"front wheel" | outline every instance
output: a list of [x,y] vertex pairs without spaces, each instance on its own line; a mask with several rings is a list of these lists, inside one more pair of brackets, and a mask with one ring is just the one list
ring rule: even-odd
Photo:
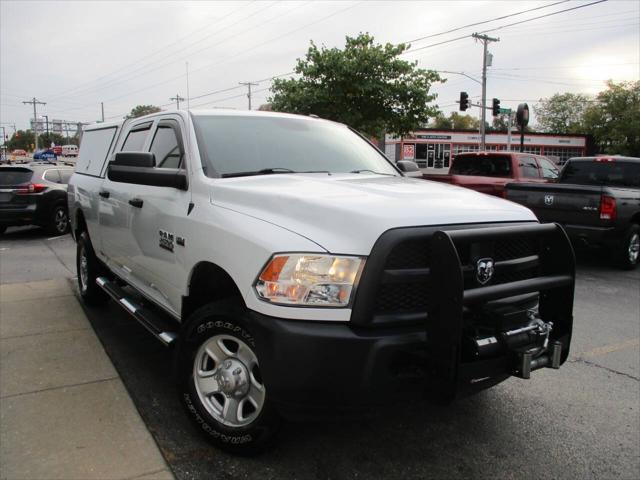
[[244,326],[244,313],[242,308],[213,302],[192,314],[178,353],[178,376],[180,397],[190,418],[212,443],[225,450],[241,454],[252,454],[264,449],[279,427],[280,418],[269,402],[268,392],[261,375],[254,339]]
[[640,225],[633,224],[627,231],[620,244],[615,254],[617,258],[617,262],[620,267],[624,269],[632,269],[636,267],[640,260]]

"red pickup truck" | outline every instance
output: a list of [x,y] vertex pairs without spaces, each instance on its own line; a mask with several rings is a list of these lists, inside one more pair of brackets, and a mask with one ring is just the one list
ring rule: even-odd
[[471,152],[457,154],[447,174],[424,174],[423,178],[469,188],[484,193],[504,197],[506,184],[516,182],[535,182],[542,183],[557,180],[559,173],[559,169],[552,161],[545,157],[528,153],[512,152]]

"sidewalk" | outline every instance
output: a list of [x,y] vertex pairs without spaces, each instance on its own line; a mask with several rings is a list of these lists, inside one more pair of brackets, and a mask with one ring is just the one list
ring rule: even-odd
[[30,479],[174,479],[170,471],[76,299],[66,278],[43,281],[0,285],[0,476],[1,480]]

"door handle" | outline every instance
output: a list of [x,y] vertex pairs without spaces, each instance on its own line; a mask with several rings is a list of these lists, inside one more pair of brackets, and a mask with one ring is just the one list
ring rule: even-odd
[[110,194],[110,192],[108,191],[100,191],[99,193],[100,197],[105,198],[109,198]]
[[129,202],[128,203],[134,207],[138,208],[142,208],[143,204],[143,200],[136,198],[129,200]]

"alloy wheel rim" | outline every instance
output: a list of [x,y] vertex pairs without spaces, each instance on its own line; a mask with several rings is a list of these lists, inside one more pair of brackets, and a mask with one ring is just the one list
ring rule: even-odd
[[254,421],[259,415],[264,405],[266,390],[260,374],[257,358],[252,349],[243,341],[233,336],[221,334],[210,338],[200,347],[194,359],[193,374],[195,387],[201,403],[207,411],[213,418],[227,427],[236,428],[243,427]]
[[79,270],[80,278],[81,289],[84,294],[87,290],[88,268],[88,262],[85,249],[86,248],[82,247],[80,257],[80,266]]
[[65,231],[67,224],[67,216],[65,211],[61,208],[60,208],[56,210],[54,217],[54,221],[56,228],[57,231],[61,233]]
[[637,262],[640,255],[640,234],[634,233],[631,238],[629,243],[628,250],[629,261],[633,264]]

